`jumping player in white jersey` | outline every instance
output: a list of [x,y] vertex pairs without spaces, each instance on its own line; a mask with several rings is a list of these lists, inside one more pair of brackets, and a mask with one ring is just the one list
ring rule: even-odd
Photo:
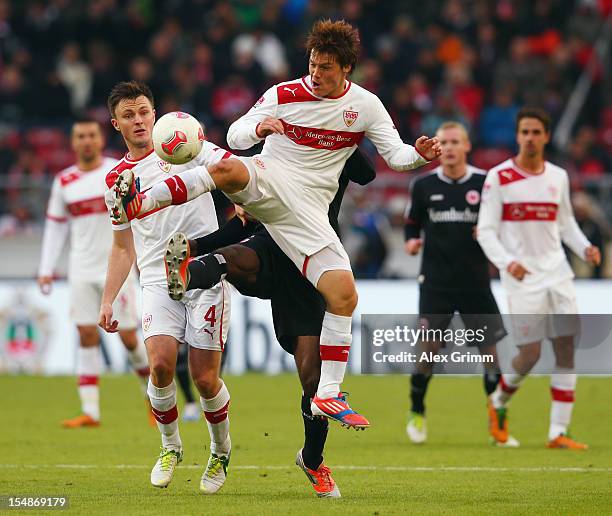
[[[151,483],[157,487],[167,487],[183,454],[179,432],[174,377],[179,343],[184,342],[190,345],[189,362],[191,374],[198,391],[211,438],[211,454],[200,483],[200,490],[206,494],[216,493],[225,482],[231,447],[228,412],[230,397],[228,389],[219,377],[221,358],[228,331],[230,308],[230,293],[224,280],[210,290],[193,290],[180,301],[170,299],[167,292],[164,256],[167,241],[179,229],[192,238],[201,237],[218,229],[213,200],[209,193],[191,202],[167,210],[143,212],[133,221],[113,225],[114,236],[98,324],[107,331],[116,331],[112,304],[136,257],[142,290],[142,326],[151,369],[148,393],[162,439],[162,451],[151,473]],[[147,85],[134,81],[118,83],[109,94],[108,105],[113,126],[124,138],[128,152],[107,177],[107,185],[113,185],[119,174],[129,169],[135,177],[138,188],[144,190],[187,167],[170,165],[153,152],[152,133],[155,117],[153,97]],[[193,160],[193,165],[211,166],[232,154],[205,141],[202,152]]]
[[[75,418],[64,420],[61,424],[66,428],[99,426],[100,420],[99,391],[98,382],[102,367],[97,320],[104,282],[107,258],[112,244],[112,231],[104,201],[106,186],[105,177],[117,160],[103,155],[104,140],[100,126],[95,120],[85,118],[74,122],[71,133],[71,144],[77,158],[76,164],[60,172],[54,179],[48,206],[38,277],[38,282],[42,293],[46,295],[51,292],[54,270],[67,238],[70,232],[70,252],[68,273],[70,294],[70,315],[77,327],[79,338],[77,359],[78,390],[81,403],[81,414]],[[138,322],[135,277],[130,277],[120,292],[114,306],[119,324],[119,335],[127,351],[129,361],[139,378],[145,397],[149,370],[145,348],[135,332]]]
[[441,154],[437,139],[423,136],[416,141],[416,148],[403,143],[389,115],[378,97],[346,79],[355,67],[360,45],[357,30],[344,21],[323,20],[314,24],[306,45],[309,58],[309,76],[273,86],[260,98],[252,109],[230,127],[227,137],[230,148],[245,149],[265,140],[262,153],[253,157],[230,159],[206,170],[200,167],[175,176],[177,186],[162,183],[141,196],[129,188],[132,177],[120,177],[115,200],[115,218],[130,219],[144,211],[182,202],[218,188],[262,223],[282,250],[325,298],[326,308],[320,340],[321,375],[316,395],[312,402],[312,415],[325,417],[355,428],[365,428],[370,425],[367,419],[350,408],[340,388],[345,373],[351,342],[351,317],[357,303],[357,292],[348,256],[328,220],[328,208],[338,188],[338,179],[345,163],[364,136],[369,138],[389,165],[396,170],[409,170],[420,166]]
[[[600,261],[600,251],[587,240],[575,221],[570,203],[568,175],[565,170],[545,160],[544,149],[550,138],[550,118],[541,109],[523,108],[517,116],[517,131],[518,155],[493,168],[488,174],[484,185],[477,229],[478,241],[488,257],[499,268],[502,284],[506,291],[509,313],[529,315],[513,318],[514,338],[519,346],[518,355],[512,360],[511,371],[504,371],[495,392],[490,396],[490,433],[499,444],[509,439],[506,411],[506,405],[540,357],[541,340],[551,338],[557,367],[551,377],[552,403],[547,447],[584,450],[587,446],[570,438],[568,432],[574,401],[576,378],[574,370],[574,320],[578,310],[572,280],[574,276],[562,247],[562,242],[581,258],[596,266]],[[546,314],[557,314],[559,318],[552,318]]]

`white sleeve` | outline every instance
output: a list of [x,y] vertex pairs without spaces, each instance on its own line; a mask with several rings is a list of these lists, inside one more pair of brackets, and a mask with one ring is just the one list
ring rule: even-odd
[[500,228],[502,216],[502,202],[500,192],[500,186],[497,172],[489,172],[485,180],[481,196],[481,201],[477,226],[477,240],[489,260],[500,270],[505,270],[510,263],[514,261],[514,257],[505,249],[499,237]]
[[579,227],[574,217],[569,194],[569,180],[565,175],[561,201],[559,207],[558,216],[558,220],[561,239],[574,253],[582,259],[585,257],[585,251],[591,244]]
[[66,241],[69,229],[66,206],[64,202],[61,190],[61,185],[58,177],[56,177],[53,183],[47,211],[47,218],[45,224],[42,246],[41,257],[39,268],[39,276],[52,276],[58,259]]
[[393,170],[402,171],[414,169],[429,162],[421,156],[413,146],[404,143],[395,127],[389,114],[378,97],[372,95],[369,115],[370,119],[365,134],[366,137],[370,139],[375,146],[379,154],[383,157],[385,161]]
[[278,97],[275,85],[267,90],[264,94],[248,112],[233,123],[228,130],[227,137],[227,141],[230,148],[241,150],[247,149],[257,144],[263,140],[257,136],[256,131],[257,125],[267,117],[271,117],[276,118],[278,103]]

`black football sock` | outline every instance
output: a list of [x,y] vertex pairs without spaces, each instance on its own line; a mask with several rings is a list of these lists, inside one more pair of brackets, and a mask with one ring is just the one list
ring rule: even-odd
[[327,436],[329,423],[326,419],[313,416],[311,410],[311,398],[307,396],[302,396],[301,405],[301,410],[304,424],[305,438],[304,446],[302,452],[302,457],[305,465],[310,469],[315,470],[319,467],[323,460],[323,451]]
[[495,390],[498,384],[501,377],[501,373],[496,370],[489,369],[485,369],[485,372],[483,376],[484,384],[484,389],[487,396],[491,395]]
[[184,396],[187,403],[194,403],[195,399],[192,390],[192,386],[188,368],[188,355],[187,344],[182,344],[181,347],[185,349],[180,349],[177,357],[176,374],[180,388]]
[[425,414],[425,406],[424,401],[431,375],[417,374],[411,374],[411,390],[410,394],[412,403],[412,411],[419,414]]
[[188,267],[190,278],[187,290],[196,289],[209,289],[216,285],[224,278],[227,273],[227,265],[224,257],[220,254],[208,254],[193,260],[189,263]]

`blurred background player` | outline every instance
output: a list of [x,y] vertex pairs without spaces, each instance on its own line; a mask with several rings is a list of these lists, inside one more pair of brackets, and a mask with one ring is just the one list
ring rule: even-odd
[[[600,251],[588,241],[576,223],[570,203],[568,174],[565,170],[545,160],[544,151],[550,137],[550,118],[545,111],[535,108],[522,108],[516,116],[516,137],[519,148],[518,155],[501,163],[490,171],[485,182],[477,232],[479,242],[488,257],[500,271],[501,282],[506,291],[509,314],[532,314],[513,318],[513,336],[518,345],[518,355],[513,359],[510,371],[505,371],[490,401],[498,422],[490,427],[493,438],[502,443],[508,440],[506,405],[540,357],[542,339],[548,338],[552,340],[556,366],[551,378],[552,403],[547,447],[586,450],[586,445],[570,438],[568,432],[574,401],[576,378],[574,367],[574,352],[575,316],[578,312],[573,282],[573,274],[562,247],[562,241],[578,256],[593,265],[600,264]],[[557,315],[553,319],[545,314]]]
[[[319,497],[341,497],[340,491],[323,459],[323,453],[328,431],[328,420],[312,416],[311,405],[320,377],[321,363],[319,343],[325,308],[323,296],[305,278],[274,241],[262,224],[254,220],[241,208],[236,206],[236,216],[216,232],[194,240],[187,240],[183,234],[173,235],[166,255],[169,293],[173,298],[182,297],[187,290],[198,288],[209,288],[225,278],[244,295],[271,300],[272,318],[277,339],[285,351],[293,355],[302,387],[301,410],[305,435],[304,446],[297,452],[296,463],[306,475]],[[375,169],[358,148],[348,159],[339,180],[339,188],[329,208],[328,216],[331,225],[338,234],[338,216],[343,196],[350,180],[363,186],[375,179]],[[177,247],[172,241],[182,240],[182,245]],[[191,255],[200,257],[191,260]]]
[[[486,328],[484,344],[478,346],[480,353],[494,357],[495,363],[485,363],[484,386],[487,397],[495,390],[499,376],[496,345],[506,334],[496,301],[491,291],[487,259],[474,236],[485,172],[467,164],[467,156],[472,147],[465,126],[457,122],[446,122],[439,127],[436,134],[441,146],[440,165],[429,174],[419,178],[414,182],[411,205],[405,226],[405,249],[408,254],[415,255],[423,248],[423,253],[420,277],[419,313],[427,328],[445,330],[449,324],[455,312],[459,312],[467,328]],[[433,362],[418,361],[417,372],[411,376],[411,393],[412,407],[407,427],[407,434],[413,443],[424,443],[427,437],[424,400],[433,370]],[[421,350],[437,354],[444,344],[439,342],[420,342]],[[476,314],[491,314],[485,318]]]
[[[106,265],[112,242],[112,231],[104,201],[106,188],[105,177],[118,160],[103,155],[104,139],[100,125],[95,120],[82,118],[72,125],[71,144],[77,160],[74,165],[62,171],[55,177],[48,205],[38,278],[38,282],[43,295],[51,292],[55,267],[70,231],[70,253],[68,274],[71,304],[70,315],[77,327],[79,335],[79,345],[77,356],[78,391],[81,402],[81,415],[62,422],[64,427],[98,426],[100,422],[99,388],[98,381],[103,367],[97,321],[106,271]],[[119,324],[119,336],[127,351],[130,364],[138,376],[145,396],[149,372],[146,351],[136,332],[138,322],[135,280],[132,274],[119,293],[114,306]]]
[[[194,290],[181,301],[170,300],[167,292],[164,254],[167,242],[180,228],[193,238],[215,231],[218,227],[214,204],[210,193],[184,205],[163,211],[145,212],[131,222],[113,223],[113,240],[98,324],[108,332],[116,331],[117,323],[114,319],[112,305],[136,258],[138,265],[142,290],[142,325],[151,371],[148,387],[148,393],[162,439],[162,450],[151,472],[151,484],[156,487],[168,487],[177,465],[183,458],[182,443],[179,433],[176,388],[174,380],[179,343],[189,343],[189,368],[200,395],[200,401],[207,423],[211,441],[210,456],[200,482],[200,491],[206,494],[216,493],[224,485],[231,452],[229,428],[229,391],[219,376],[222,352],[226,341],[230,314],[230,291],[224,282],[208,290]],[[128,150],[125,156],[106,177],[107,185],[112,188],[119,174],[128,171],[135,177],[135,187],[144,190],[170,176],[174,166],[161,160],[153,151],[152,133],[155,117],[153,94],[146,84],[135,81],[116,83],[108,97],[108,106],[113,126],[123,137]],[[211,166],[229,153],[205,141],[202,151],[191,163],[195,165]]]

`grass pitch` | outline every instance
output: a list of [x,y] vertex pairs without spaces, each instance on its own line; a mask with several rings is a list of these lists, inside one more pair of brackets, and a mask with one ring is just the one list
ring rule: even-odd
[[495,449],[488,444],[481,378],[437,377],[431,383],[427,401],[429,442],[421,446],[410,445],[405,434],[408,393],[408,377],[348,377],[344,385],[351,391],[353,404],[371,420],[372,428],[362,433],[331,426],[325,458],[344,497],[339,500],[317,499],[302,472],[294,464],[295,454],[302,444],[303,432],[299,410],[300,390],[296,375],[266,376],[252,375],[225,378],[233,399],[230,412],[233,450],[227,485],[215,496],[206,497],[198,493],[199,479],[208,457],[208,434],[204,423],[180,423],[185,455],[169,489],[155,489],[149,485],[149,473],[157,454],[160,441],[158,431],[149,427],[135,377],[111,376],[101,379],[102,427],[94,429],[63,430],[58,421],[76,414],[78,405],[74,378],[0,377],[3,419],[1,434],[0,495],[68,495],[73,514],[276,514],[482,514],[555,514],[612,513],[612,445],[611,378],[579,378],[572,434],[592,447],[587,453],[544,449],[550,401],[548,378],[529,378],[511,405],[510,430],[522,443],[521,449]]

